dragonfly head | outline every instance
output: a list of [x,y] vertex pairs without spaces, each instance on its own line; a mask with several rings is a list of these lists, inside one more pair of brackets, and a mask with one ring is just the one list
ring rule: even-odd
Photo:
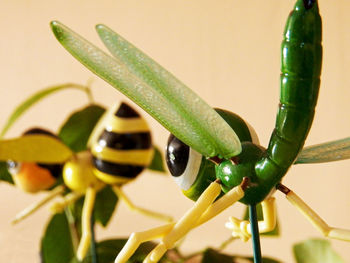
[[[216,173],[216,169],[223,160],[219,158],[207,158],[196,151],[171,134],[168,140],[166,152],[166,160],[168,168],[172,176],[183,192],[187,197],[196,201],[201,194],[209,185],[209,184],[217,179]],[[216,110],[226,122],[230,125],[237,135],[241,142],[250,142],[259,143],[255,132],[250,125],[245,122],[242,118],[235,114],[226,110],[216,109]]]

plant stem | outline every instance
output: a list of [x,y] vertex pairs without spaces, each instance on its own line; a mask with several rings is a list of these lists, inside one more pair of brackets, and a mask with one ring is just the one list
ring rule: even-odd
[[79,236],[76,227],[75,223],[75,219],[71,212],[69,208],[66,207],[64,210],[66,217],[68,221],[70,233],[71,235],[72,243],[74,251],[76,251],[78,247],[79,241]]
[[256,205],[249,205],[249,213],[251,229],[252,237],[253,253],[254,259],[254,263],[262,263],[262,259],[260,243],[259,231],[258,224],[257,213],[256,209]]
[[95,230],[95,221],[94,216],[92,213],[91,220],[91,243],[90,247],[91,253],[91,262],[94,263],[98,263],[97,255],[96,250]]
[[88,80],[86,86],[85,91],[88,97],[90,104],[93,104],[94,103],[94,99],[91,91],[91,85],[93,81],[92,77],[91,79]]
[[218,251],[223,251],[221,250],[227,249],[225,248],[237,239],[237,237],[230,236],[228,239],[221,243],[219,247],[218,246]]

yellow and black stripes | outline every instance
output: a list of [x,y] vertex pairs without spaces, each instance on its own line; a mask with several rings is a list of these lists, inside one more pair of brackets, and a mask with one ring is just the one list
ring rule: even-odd
[[104,129],[100,128],[100,134],[96,138],[95,142],[91,142],[91,152],[93,156],[93,161],[95,169],[95,173],[98,178],[103,181],[110,184],[121,184],[129,181],[134,178],[146,167],[151,163],[153,156],[153,150],[150,131],[146,122],[137,112],[125,103],[121,103],[119,107],[113,107],[113,112],[107,112],[101,124]]

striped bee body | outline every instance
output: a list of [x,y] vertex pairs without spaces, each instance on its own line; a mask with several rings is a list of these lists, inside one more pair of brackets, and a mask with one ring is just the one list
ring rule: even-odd
[[151,163],[153,156],[153,149],[150,131],[146,121],[133,109],[125,103],[117,104],[108,110],[96,126],[89,140],[89,144],[93,158],[94,172],[97,177],[104,182],[110,184],[116,184],[120,185],[128,182],[135,178],[139,174]]

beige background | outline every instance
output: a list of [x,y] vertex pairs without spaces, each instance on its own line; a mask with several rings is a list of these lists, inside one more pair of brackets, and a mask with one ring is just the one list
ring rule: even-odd
[[[279,48],[285,20],[293,5],[293,0],[222,0],[218,1],[152,0],[147,1],[125,0],[62,0],[58,1],[0,0],[0,18],[1,98],[0,127],[4,124],[12,109],[29,95],[47,86],[68,82],[85,83],[92,78],[94,96],[98,102],[107,106],[124,97],[93,75],[71,57],[56,41],[48,26],[50,20],[56,19],[68,25],[95,43],[101,46],[93,27],[98,23],[105,23],[153,57],[204,98],[209,104],[234,111],[249,121],[259,134],[262,145],[266,146],[274,124],[279,94]],[[350,81],[349,77],[350,59],[350,29],[350,2],[345,0],[319,0],[324,23],[324,59],[321,90],[314,125],[306,144],[312,144],[348,136],[350,129],[349,115]],[[350,228],[349,161],[319,165],[306,165],[293,167],[283,182],[298,193],[332,225]],[[45,195],[30,195],[6,184],[0,184],[0,259],[10,263],[39,262],[38,247],[44,225],[49,216],[47,209],[43,209],[17,226],[8,224],[18,211]],[[178,218],[192,205],[181,193],[170,177],[164,177],[146,171],[138,180],[126,186],[125,190],[137,204],[168,213]],[[276,257],[286,262],[293,262],[291,245],[302,240],[320,235],[285,199],[281,194],[276,193],[282,233],[280,238],[267,238],[262,241],[263,254]],[[53,130],[57,129],[69,112],[84,105],[87,101],[84,95],[76,91],[65,91],[44,101],[31,110],[9,131],[8,136],[17,136],[25,129],[34,125],[45,126]],[[229,215],[240,216],[245,208],[239,204],[190,234],[181,247],[184,252],[217,245],[228,237],[230,233],[223,227]],[[98,229],[98,238],[125,236],[132,232],[156,226],[161,223],[129,212],[122,203],[108,229]],[[158,124],[144,113],[153,129],[155,141],[159,146],[164,147],[168,133]],[[238,241],[227,248],[228,253],[251,254],[251,244]],[[332,240],[332,245],[344,258],[346,262],[350,262],[349,243]]]

